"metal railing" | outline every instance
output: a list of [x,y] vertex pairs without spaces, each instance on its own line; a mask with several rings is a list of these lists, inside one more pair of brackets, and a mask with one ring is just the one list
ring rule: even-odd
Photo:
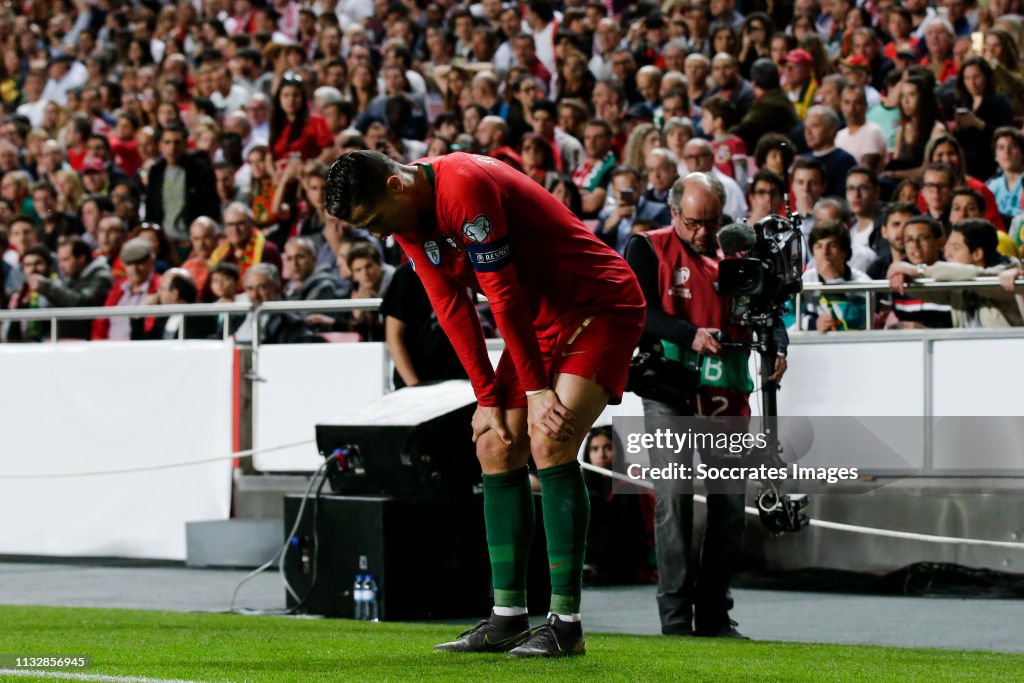
[[[226,314],[245,315],[252,314],[253,346],[259,346],[260,320],[269,314],[289,312],[347,312],[363,310],[377,311],[382,303],[380,298],[295,301],[287,300],[267,302],[255,309],[248,303],[232,303],[87,307],[60,307],[36,309],[0,310],[0,323],[7,321],[47,321],[51,322],[50,337],[53,342],[58,340],[57,321],[125,317],[166,317],[178,315],[192,317]],[[873,314],[876,292],[892,292],[888,279],[866,282],[847,282],[832,284],[804,283],[803,292],[795,296],[795,312],[803,309],[803,297],[807,294],[834,293],[865,293],[869,318]],[[936,281],[932,279],[916,279],[907,283],[906,292],[937,290],[987,290],[1000,288],[999,279],[995,277],[981,277],[973,280],[961,281]],[[1024,289],[1024,277],[1016,281],[1018,289]],[[184,339],[184,326],[179,326],[178,339]],[[230,338],[229,326],[225,324],[224,339]]]
[[[890,293],[894,292],[888,280],[875,280],[864,282],[846,282],[831,284],[813,283],[803,282],[803,291],[795,296],[794,309],[798,317],[803,309],[804,298],[806,294],[841,293],[861,293],[865,295],[868,327],[875,313],[876,293],[881,292]],[[926,291],[969,290],[984,290],[1001,289],[999,278],[991,276],[961,281],[938,281],[928,278],[908,280],[904,290],[909,293]],[[1020,278],[1015,282],[1019,291],[1024,287],[1024,278]]]
[[[58,321],[129,317],[136,318],[181,316],[196,317],[226,314],[251,315],[253,330],[253,345],[258,346],[260,320],[267,315],[283,312],[338,312],[362,310],[378,310],[382,302],[380,298],[346,299],[319,301],[280,301],[268,302],[255,309],[248,303],[187,304],[169,305],[151,305],[0,310],[0,322],[47,321],[51,323],[50,334],[51,341],[58,341]],[[185,329],[183,324],[178,329],[178,339],[184,339]],[[230,338],[230,325],[224,325],[224,339]]]

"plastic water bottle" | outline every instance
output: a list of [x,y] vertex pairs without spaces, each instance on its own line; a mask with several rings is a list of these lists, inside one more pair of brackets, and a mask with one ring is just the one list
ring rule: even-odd
[[353,589],[354,619],[359,620],[367,620],[367,605],[364,575],[356,574]]
[[378,588],[372,576],[368,574],[364,576],[365,612],[365,619],[374,622],[379,622],[378,592]]

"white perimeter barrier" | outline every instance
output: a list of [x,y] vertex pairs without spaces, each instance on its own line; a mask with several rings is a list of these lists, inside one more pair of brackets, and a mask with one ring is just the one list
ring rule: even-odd
[[260,345],[254,370],[256,377],[253,383],[253,424],[254,468],[264,472],[299,472],[316,470],[323,462],[314,443],[268,453],[258,453],[261,449],[315,438],[314,427],[317,423],[330,421],[338,415],[364,407],[382,397],[388,386],[388,358],[385,345],[379,342],[356,343],[269,345]]
[[231,452],[233,346],[229,342],[126,342],[0,345],[0,440],[0,473],[49,473],[47,478],[0,479],[0,554],[115,557],[185,560],[185,522],[229,518],[232,460],[146,471],[82,477],[62,477],[62,473],[113,470],[222,457]]

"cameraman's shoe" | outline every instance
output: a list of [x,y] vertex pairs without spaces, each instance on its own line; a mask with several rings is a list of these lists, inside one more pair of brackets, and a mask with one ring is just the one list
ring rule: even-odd
[[441,652],[493,653],[506,652],[525,642],[530,636],[529,618],[527,614],[508,617],[496,615],[492,613],[489,620],[482,621],[472,628],[461,634],[456,640],[434,646],[433,650]]
[[750,640],[750,638],[741,634],[736,628],[738,622],[728,619],[725,624],[710,628],[702,628],[698,627],[693,634],[701,637],[722,638],[726,638],[742,640]]

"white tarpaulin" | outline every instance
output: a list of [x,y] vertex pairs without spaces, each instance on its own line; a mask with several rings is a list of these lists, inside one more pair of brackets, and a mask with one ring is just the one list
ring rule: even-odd
[[[185,522],[229,518],[232,460],[135,472],[89,476],[62,476],[75,473],[157,467],[231,455],[233,348],[227,343],[218,341],[3,344],[0,350],[0,554],[72,556],[102,556],[185,560]],[[45,474],[39,478],[10,478],[12,474]]]

